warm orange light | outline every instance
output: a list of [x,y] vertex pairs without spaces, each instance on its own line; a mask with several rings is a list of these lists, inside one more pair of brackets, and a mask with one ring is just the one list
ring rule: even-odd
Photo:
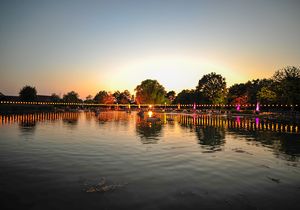
[[153,112],[152,111],[148,111],[148,116],[151,118],[153,114]]

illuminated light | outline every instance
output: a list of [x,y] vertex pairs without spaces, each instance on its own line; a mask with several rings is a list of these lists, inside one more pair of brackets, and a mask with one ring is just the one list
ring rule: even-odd
[[240,104],[237,104],[236,110],[239,111],[240,111]]
[[131,109],[131,105],[129,103],[128,105],[128,109]]
[[152,107],[152,105],[149,105],[150,110]]
[[196,109],[196,103],[194,103],[193,108],[195,111]]
[[259,112],[260,111],[260,107],[259,102],[257,102],[256,107],[256,111]]
[[152,111],[148,111],[148,116],[151,118],[153,114],[153,112]]

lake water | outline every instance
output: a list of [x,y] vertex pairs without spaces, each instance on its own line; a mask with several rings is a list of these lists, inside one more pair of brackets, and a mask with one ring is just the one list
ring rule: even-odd
[[0,183],[1,209],[148,209],[300,209],[300,135],[297,125],[287,126],[274,123],[269,124],[259,119],[245,119],[241,117],[227,119],[223,116],[160,114],[161,123],[149,123],[134,112],[130,113],[114,111],[102,112],[97,116],[92,113],[45,113],[25,115],[12,115],[0,116]]

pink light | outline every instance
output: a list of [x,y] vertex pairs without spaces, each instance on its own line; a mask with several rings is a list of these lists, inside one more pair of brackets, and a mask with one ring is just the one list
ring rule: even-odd
[[196,109],[196,103],[194,103],[193,108],[195,111]]
[[255,118],[255,123],[257,127],[259,124],[259,118]]
[[236,108],[237,111],[240,111],[240,104],[238,104]]
[[260,110],[259,102],[257,102],[256,107],[256,111],[259,112]]
[[240,123],[240,117],[238,117],[240,116],[236,117],[236,121],[239,125]]

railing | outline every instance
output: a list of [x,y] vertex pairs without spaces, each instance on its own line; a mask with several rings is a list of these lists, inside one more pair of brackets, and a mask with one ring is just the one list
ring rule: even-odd
[[255,131],[259,130],[262,131],[271,131],[275,132],[294,133],[299,133],[299,125],[291,123],[283,123],[272,121],[264,120],[257,118],[251,118],[235,117],[230,118],[219,116],[200,115],[196,116],[185,115],[181,115],[178,122],[184,125],[207,126],[213,126],[227,128],[246,129],[244,130]]
[[[150,107],[148,106],[157,107],[171,107],[180,109],[181,108],[219,108],[234,107],[232,108],[239,106],[236,104],[109,104],[87,103],[79,103],[57,102],[47,102],[27,101],[0,101],[0,104],[12,104],[33,105],[51,105],[72,106],[93,106],[114,107]],[[294,107],[296,108],[300,105],[296,104],[261,104],[258,106],[262,107],[275,108],[292,108]],[[244,105],[240,105],[240,107],[247,108],[254,108],[258,105],[255,104],[242,104]]]

